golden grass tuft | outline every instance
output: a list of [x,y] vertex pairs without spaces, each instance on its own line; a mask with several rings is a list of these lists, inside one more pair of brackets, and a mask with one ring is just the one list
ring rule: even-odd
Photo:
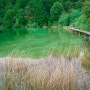
[[86,52],[84,56],[82,58],[82,64],[86,70],[87,69],[89,72],[90,70],[90,51],[88,52]]
[[5,62],[3,66],[2,80],[3,86],[4,86],[2,90],[88,90],[90,88],[89,85],[90,84],[89,82],[90,80],[88,75],[81,66],[79,60],[78,62],[78,57],[77,59],[75,58],[71,60],[72,61],[67,60],[62,56],[58,58],[51,55],[51,56],[42,59],[38,61],[36,61],[38,63],[34,63],[36,62],[31,60],[25,60],[22,58],[15,59],[13,58],[6,58]]

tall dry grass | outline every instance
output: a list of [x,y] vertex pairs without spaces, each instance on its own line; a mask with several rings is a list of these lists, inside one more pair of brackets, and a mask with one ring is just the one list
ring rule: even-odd
[[82,64],[86,70],[87,69],[90,73],[90,49],[89,51],[85,53],[85,54],[82,58]]
[[86,51],[85,52],[85,53],[82,58],[81,62],[84,68],[88,71],[90,77],[90,42],[87,42],[86,45],[88,47]]
[[31,60],[25,60],[22,58],[16,59],[9,57],[11,58],[6,58],[6,59],[3,64],[2,77],[1,76],[2,80],[3,88],[2,90],[88,90],[90,88],[89,86],[90,82],[90,78],[88,74],[86,72],[82,67],[80,59],[82,57],[76,58],[74,58],[70,61],[68,60],[64,57],[63,56],[59,57],[55,57],[51,55],[49,57],[40,59],[39,61]]

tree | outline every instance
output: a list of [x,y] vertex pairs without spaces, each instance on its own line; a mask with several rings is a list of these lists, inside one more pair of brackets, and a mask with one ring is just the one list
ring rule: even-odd
[[3,22],[2,23],[3,19],[3,18],[5,14],[6,10],[5,7],[6,9],[6,1],[4,0],[0,0],[0,26]]
[[[44,26],[42,25],[46,24],[47,19],[47,15],[44,5],[43,7],[43,3],[42,0],[38,0],[38,2],[35,0],[33,0],[28,3],[28,7],[26,7],[25,12],[25,16],[34,23],[36,23],[40,26]],[[29,14],[28,12],[29,10]],[[36,3],[37,3],[37,4],[36,5]]]
[[50,15],[50,10],[52,6],[55,2],[57,0],[42,0],[43,4],[44,7],[48,15],[49,17]]
[[16,12],[13,10],[7,10],[7,11],[3,19],[3,26],[7,28],[11,29],[15,22],[15,18]]
[[78,0],[71,0],[69,1],[76,2],[80,0]]
[[25,25],[24,15],[24,11],[25,10],[21,9],[20,10],[19,9],[17,13],[16,16],[15,26]]
[[25,7],[29,1],[30,0],[16,0],[16,5],[22,9],[22,8],[26,8]]
[[64,8],[66,12],[70,13],[72,9],[73,4],[72,3],[71,1],[66,1],[65,5],[64,3]]
[[81,11],[83,6],[84,0],[77,0],[79,1],[75,2],[75,4],[74,8],[77,9],[81,9]]
[[62,14],[63,8],[63,7],[61,3],[59,2],[55,2],[51,8],[50,12],[51,18],[51,20],[56,21],[59,19],[61,12]]

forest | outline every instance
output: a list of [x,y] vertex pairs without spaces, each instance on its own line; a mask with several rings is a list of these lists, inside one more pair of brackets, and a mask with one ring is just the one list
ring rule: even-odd
[[[41,27],[45,26],[58,25],[69,26],[73,24],[74,22],[78,28],[86,30],[90,30],[90,24],[89,26],[90,20],[90,1],[82,0],[37,0],[39,1],[33,0],[4,0],[0,0],[0,32],[7,33],[9,34],[10,33],[17,35],[19,33],[23,33],[28,32],[24,29],[27,27],[27,28],[36,27]],[[21,29],[22,27],[22,31]]]
[[0,90],[90,90],[90,0],[0,0]]

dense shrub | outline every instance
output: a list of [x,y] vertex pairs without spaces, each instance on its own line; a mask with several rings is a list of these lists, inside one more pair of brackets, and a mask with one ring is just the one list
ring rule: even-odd
[[68,1],[67,0],[65,4],[64,2],[64,8],[66,12],[70,13],[73,5],[72,6],[72,2]]
[[33,22],[29,20],[26,27],[29,28],[35,28],[39,27],[37,23],[35,22]]
[[84,3],[83,0],[81,0],[83,1],[79,0],[75,3],[74,8],[75,9],[81,9],[82,11],[83,3]]
[[63,10],[63,7],[61,3],[57,2],[55,2],[51,8],[50,12],[52,21],[54,21],[52,20],[56,21],[60,18],[59,17]]
[[25,10],[21,9],[17,11],[15,22],[15,26],[21,25],[25,25],[26,23],[24,17],[24,11]]
[[84,29],[90,31],[90,1],[86,1],[84,4],[83,10],[83,14],[84,18],[82,19],[83,21],[82,26],[83,24]]
[[[90,31],[90,19],[88,19],[85,15],[81,15],[81,16],[76,18],[74,24],[75,22],[75,24],[78,29]],[[73,22],[71,25],[72,27]]]
[[70,24],[74,23],[76,18],[80,16],[81,15],[81,11],[80,10],[76,10],[74,8],[70,14]]
[[83,14],[84,14],[88,17],[90,18],[90,1],[86,1],[84,4],[83,10]]
[[62,15],[61,15],[59,20],[59,24],[61,24],[65,26],[68,26],[70,22],[70,19],[68,18],[70,18],[68,14],[66,13],[62,13]]
[[75,23],[77,18],[80,17],[81,13],[79,10],[76,10],[74,8],[70,14],[64,12],[61,16],[59,20],[59,23],[67,26],[71,24]]
[[15,32],[16,36],[24,35],[28,33],[28,30],[23,26],[18,27],[20,28],[13,28]]
[[7,10],[7,11],[3,19],[3,26],[7,28],[11,29],[14,24],[15,20],[15,16],[16,14],[15,10]]

